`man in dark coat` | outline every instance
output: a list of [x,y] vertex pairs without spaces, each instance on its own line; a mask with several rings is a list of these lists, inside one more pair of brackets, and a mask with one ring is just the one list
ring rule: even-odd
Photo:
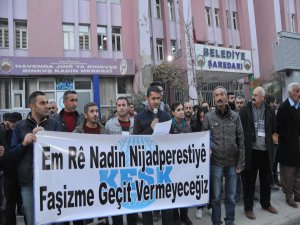
[[283,191],[285,195],[287,204],[292,207],[297,208],[298,206],[296,202],[300,202],[300,135],[300,109],[299,105],[300,95],[300,83],[291,83],[288,87],[288,93],[289,97],[280,106],[277,112],[277,126],[276,130],[279,136],[279,140],[277,152],[277,159],[280,164],[280,177]]
[[264,102],[265,92],[261,86],[254,89],[252,99],[240,112],[240,116],[244,132],[245,152],[245,169],[242,173],[242,178],[244,197],[244,208],[246,216],[250,219],[256,219],[253,209],[253,204],[255,188],[255,183],[258,171],[259,171],[260,187],[260,203],[262,208],[272,213],[277,214],[278,212],[275,208],[271,206],[270,199],[271,195],[270,182],[272,163],[272,156],[274,149],[272,136],[275,131],[275,112],[268,107]]

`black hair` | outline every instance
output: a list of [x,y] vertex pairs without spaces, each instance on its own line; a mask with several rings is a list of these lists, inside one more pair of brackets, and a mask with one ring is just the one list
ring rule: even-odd
[[128,99],[126,97],[122,96],[120,97],[115,101],[118,102],[118,100],[126,100],[128,107],[130,105]]
[[41,91],[35,91],[34,93],[33,91],[29,97],[29,104],[35,104],[36,102],[36,97],[39,96],[45,96],[45,93]]
[[84,107],[84,113],[87,113],[89,109],[89,107],[96,106],[97,106],[97,104],[93,102],[91,102],[87,103]]
[[172,103],[172,105],[170,107],[171,111],[174,112],[179,105],[183,105],[182,104],[181,102],[176,102]]
[[161,94],[161,90],[156,86],[150,86],[147,90],[147,97],[149,97],[151,93],[151,92],[155,92]]
[[67,101],[68,99],[68,95],[71,94],[77,94],[77,92],[73,90],[68,90],[64,92],[63,97],[63,101]]

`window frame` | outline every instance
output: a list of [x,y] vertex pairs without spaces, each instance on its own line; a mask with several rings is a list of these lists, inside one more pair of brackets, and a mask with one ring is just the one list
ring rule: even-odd
[[238,21],[238,13],[234,11],[232,13],[232,26],[234,30],[239,30]]
[[168,4],[169,18],[170,21],[175,21],[175,9],[174,0],[168,0]]
[[[108,46],[107,45],[108,39],[107,30],[107,26],[103,26],[99,25],[98,27],[97,25],[97,45],[98,51],[107,51]],[[105,33],[100,31],[100,29],[105,29]],[[100,42],[99,44],[99,40],[100,38]],[[101,48],[99,47],[104,46]]]
[[162,19],[161,10],[161,0],[155,0],[155,18],[158,19]]
[[211,14],[211,7],[205,7],[206,20],[206,24],[209,26],[212,26],[212,22],[211,19],[212,21]]
[[[14,25],[15,43],[15,49],[28,49],[28,36],[27,25],[27,21],[14,21]],[[19,40],[20,42],[18,46],[18,40],[17,36],[19,36]],[[26,44],[23,44],[23,42],[25,39]],[[19,35],[17,35],[17,32],[19,32]],[[24,31],[26,37],[24,37]],[[24,46],[25,45],[27,46]]]
[[0,34],[2,41],[0,41],[0,48],[9,48],[9,38],[8,21],[6,20],[0,20],[0,29],[1,33]]
[[[79,27],[79,49],[82,50],[90,50],[90,27],[91,26],[87,25],[80,24]],[[87,29],[87,31],[83,31],[86,29]],[[80,43],[82,42],[82,44]],[[82,38],[82,41],[81,40]]]
[[[162,39],[157,38],[156,40],[156,44],[157,58],[158,61],[163,61],[164,59],[164,40]],[[160,41],[161,41],[161,44],[157,43]],[[162,54],[163,55],[160,55],[160,51]]]
[[[112,36],[112,51],[119,52],[123,51],[122,50],[122,42],[121,27],[112,27],[112,34],[111,32]],[[114,32],[114,29],[119,29],[119,33]],[[118,40],[119,38],[119,43],[120,49],[118,49]]]
[[176,54],[177,50],[177,40],[173,39],[170,40],[171,50],[171,54],[174,55]]
[[220,9],[216,8],[214,9],[215,17],[215,25],[216,27],[220,27]]
[[[64,50],[75,50],[75,28],[74,24],[63,24],[63,40],[64,46]],[[66,48],[65,41],[65,34],[67,35],[68,41],[68,45]],[[64,29],[65,28],[69,28],[67,27],[71,28],[72,26],[72,31],[70,30],[65,29],[67,30]]]

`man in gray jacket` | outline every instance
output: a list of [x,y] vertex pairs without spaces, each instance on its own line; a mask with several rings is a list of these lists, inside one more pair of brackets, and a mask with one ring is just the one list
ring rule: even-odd
[[226,89],[223,87],[219,86],[215,88],[213,93],[216,110],[208,113],[205,118],[203,126],[203,130],[211,130],[211,184],[211,196],[212,214],[211,218],[213,225],[218,225],[222,224],[221,217],[221,201],[222,177],[225,176],[226,187],[225,188],[225,208],[226,216],[224,220],[226,225],[234,225],[235,217],[235,204],[236,206],[235,198],[237,178],[237,174],[241,172],[244,168],[244,160],[245,152],[243,131],[240,119],[237,113],[231,110],[228,104]]

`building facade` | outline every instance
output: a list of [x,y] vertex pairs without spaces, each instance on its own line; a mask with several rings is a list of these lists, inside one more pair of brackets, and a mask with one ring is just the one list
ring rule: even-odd
[[131,98],[133,92],[143,92],[152,80],[151,68],[162,63],[173,63],[184,70],[182,81],[186,83],[189,89],[188,96],[177,95],[176,88],[170,89],[166,82],[166,101],[191,100],[195,103],[204,99],[211,101],[213,88],[220,84],[237,94],[249,95],[248,86],[250,77],[268,82],[274,79],[273,45],[278,39],[277,33],[283,31],[299,33],[300,2],[295,0],[179,0],[58,0],[0,0],[0,109],[23,109],[28,107],[27,99],[30,93],[35,90],[45,91],[49,98],[57,101],[60,108],[62,107],[62,93],[68,89],[75,89],[79,94],[79,112],[87,101],[95,101],[101,108],[101,112],[106,115],[112,111],[116,99],[120,96],[127,96]]

